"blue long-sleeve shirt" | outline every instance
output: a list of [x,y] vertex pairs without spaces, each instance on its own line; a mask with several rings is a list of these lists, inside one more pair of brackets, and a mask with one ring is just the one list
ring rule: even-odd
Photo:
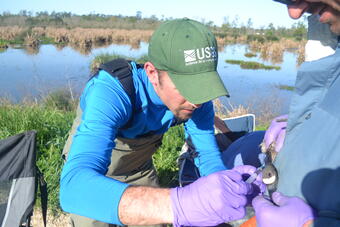
[[[142,110],[134,114],[132,126],[125,130],[119,130],[130,119],[132,112],[130,99],[117,79],[113,77],[103,70],[95,77],[88,82],[80,99],[80,106],[83,112],[80,124],[74,136],[68,159],[64,166],[61,177],[60,190],[60,200],[62,208],[68,212],[92,218],[107,223],[121,224],[118,215],[118,207],[121,196],[129,185],[105,176],[110,162],[112,150],[115,146],[114,140],[117,136],[127,138],[136,138],[152,131],[157,134],[162,134],[169,129],[174,118],[173,114],[162,102],[158,96],[143,69],[138,69],[132,61],[133,75],[136,97],[136,106]],[[185,134],[190,136],[198,154],[195,163],[203,176],[221,170],[225,169],[214,135],[213,123],[214,115],[212,102],[207,102],[194,111],[192,118],[185,123]]]

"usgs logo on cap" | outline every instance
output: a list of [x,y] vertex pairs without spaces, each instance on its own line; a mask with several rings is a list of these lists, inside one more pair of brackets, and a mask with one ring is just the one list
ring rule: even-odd
[[203,63],[211,61],[216,61],[217,57],[216,47],[204,47],[202,48],[200,48],[188,50],[184,50],[184,56],[185,64],[186,66],[196,64]]

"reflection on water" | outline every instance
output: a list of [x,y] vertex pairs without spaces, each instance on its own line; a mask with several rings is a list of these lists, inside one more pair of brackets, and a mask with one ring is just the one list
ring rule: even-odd
[[[135,46],[121,44],[105,45],[97,46],[93,49],[58,45],[59,46],[47,45],[41,45],[39,49],[33,50],[9,48],[0,54],[0,97],[10,97],[14,101],[19,101],[26,97],[31,97],[38,98],[52,91],[64,88],[70,89],[76,94],[80,93],[90,74],[90,64],[96,55],[105,53],[110,54],[118,54],[137,58],[147,53],[148,44],[138,41]],[[258,101],[268,100],[278,112],[283,112],[287,111],[287,104],[291,95],[291,91],[279,90],[277,85],[285,85],[294,86],[296,71],[296,61],[297,57],[295,53],[288,52],[284,52],[275,60],[276,64],[282,68],[278,71],[254,70],[246,70],[242,69],[237,65],[232,65],[225,62],[226,59],[244,60],[245,61],[250,60],[243,55],[249,51],[249,47],[245,45],[228,45],[219,50],[219,57],[218,70],[231,95],[229,102],[236,105],[241,104],[249,106],[253,105],[257,106],[261,106]],[[252,58],[252,61],[256,61],[264,64],[273,64],[272,59],[266,59],[261,55]],[[269,98],[273,98],[281,100],[282,104],[273,104],[277,101],[270,101]]]
[[28,45],[24,47],[25,52],[29,55],[35,55],[39,53],[40,46],[39,45],[37,46],[28,46]]
[[70,44],[70,48],[71,47],[79,53],[83,55],[89,55],[91,53],[92,49],[92,47],[90,46],[82,45],[84,46],[79,46],[74,44]]

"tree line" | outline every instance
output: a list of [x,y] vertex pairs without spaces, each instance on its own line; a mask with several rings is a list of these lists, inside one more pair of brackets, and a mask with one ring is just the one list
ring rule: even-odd
[[[164,17],[158,18],[154,15],[147,17],[143,17],[141,11],[137,11],[135,16],[110,15],[95,13],[80,15],[74,14],[70,12],[51,12],[43,11],[34,13],[26,10],[21,10],[19,13],[15,14],[8,12],[4,12],[0,14],[0,26],[42,27],[61,27],[70,29],[78,27],[83,28],[103,28],[126,29],[131,29],[154,30],[161,22],[173,19]],[[202,20],[201,22],[210,27],[217,37],[218,36],[222,38],[226,36],[231,36],[235,38],[240,36],[247,35],[248,41],[256,40],[261,42],[278,40],[283,37],[286,38],[292,38],[299,41],[300,40],[305,39],[307,31],[305,23],[301,21],[294,24],[289,28],[285,27],[275,27],[271,22],[266,26],[258,28],[254,28],[252,19],[250,17],[246,24],[241,23],[237,15],[231,22],[228,17],[225,17],[223,24],[220,26],[215,25],[214,22]]]

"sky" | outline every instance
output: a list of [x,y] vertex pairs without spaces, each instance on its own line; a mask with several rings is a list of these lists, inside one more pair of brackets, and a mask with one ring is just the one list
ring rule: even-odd
[[195,20],[208,22],[213,21],[215,25],[220,26],[227,20],[231,23],[238,18],[238,25],[242,23],[246,25],[249,18],[251,18],[254,27],[259,28],[263,26],[267,27],[269,23],[273,23],[275,27],[280,26],[289,27],[298,21],[289,18],[287,12],[286,6],[271,0],[179,0],[169,0],[167,1],[153,0],[60,0],[0,0],[0,13],[6,12],[17,13],[21,10],[26,10],[34,12],[44,11],[69,12],[80,15],[85,14],[94,13],[114,15],[135,16],[137,11],[141,11],[143,17],[149,17],[154,15],[158,18],[178,18],[187,17]]

